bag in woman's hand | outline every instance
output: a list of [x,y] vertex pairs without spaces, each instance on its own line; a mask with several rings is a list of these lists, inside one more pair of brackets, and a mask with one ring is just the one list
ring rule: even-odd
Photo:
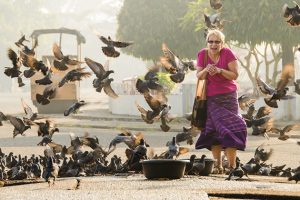
[[199,129],[200,130],[202,130],[205,126],[207,115],[207,109],[206,90],[206,80],[198,80],[196,88],[196,94],[193,106],[191,121],[191,125]]

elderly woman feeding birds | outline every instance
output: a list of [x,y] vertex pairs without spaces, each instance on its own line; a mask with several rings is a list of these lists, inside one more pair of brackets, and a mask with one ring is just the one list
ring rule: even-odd
[[[229,170],[234,169],[236,165],[236,151],[245,149],[247,133],[246,125],[243,119],[238,113],[237,86],[235,81],[238,76],[238,64],[235,56],[231,49],[224,47],[224,43],[225,37],[223,33],[218,30],[210,30],[207,35],[206,40],[207,44],[207,48],[201,49],[198,54],[197,63],[198,67],[197,74],[197,78],[202,80],[206,78],[207,88],[207,118],[205,126],[201,133],[195,146],[198,149],[206,148],[212,151],[213,156],[216,161],[213,173],[223,173],[221,157],[221,151],[224,150],[229,164]],[[204,60],[206,61],[204,65]]]

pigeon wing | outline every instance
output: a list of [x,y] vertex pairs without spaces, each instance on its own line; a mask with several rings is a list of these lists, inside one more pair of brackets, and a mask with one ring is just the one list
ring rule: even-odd
[[56,59],[61,60],[65,57],[64,56],[60,48],[57,44],[58,43],[54,43],[53,46],[52,50],[54,55]]
[[109,96],[112,98],[114,98],[114,99],[118,97],[118,96],[112,88],[110,84],[105,86],[104,87],[104,92]]

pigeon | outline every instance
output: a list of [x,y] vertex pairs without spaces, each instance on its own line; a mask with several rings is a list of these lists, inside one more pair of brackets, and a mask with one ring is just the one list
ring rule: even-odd
[[[148,90],[150,89],[158,91],[163,91],[163,86],[158,83],[157,83],[159,79],[155,76],[153,77],[147,77],[147,79],[143,80],[139,78],[137,79],[136,83],[136,87],[138,91],[138,92],[143,93],[146,91],[150,91]],[[148,74],[145,75],[145,76],[146,77]]]
[[20,69],[21,65],[19,61],[19,59],[16,53],[10,48],[9,50],[8,48],[8,53],[7,53],[10,60],[12,61],[13,67],[9,68],[10,67],[5,67],[4,73],[9,77],[13,78],[15,77],[19,77],[19,76],[21,73]]
[[16,42],[15,43],[16,46],[20,47],[24,46],[23,43],[24,41],[28,42],[30,41],[26,39],[24,34],[23,34],[20,39]]
[[124,42],[116,41],[112,40],[110,36],[107,38],[103,36],[98,36],[101,41],[108,46],[104,47],[102,47],[102,50],[105,55],[109,57],[117,57],[121,54],[119,52],[115,50],[115,47],[119,48],[123,48],[133,44],[133,42]]
[[300,172],[298,172],[293,175],[294,176],[289,177],[288,181],[289,180],[290,181],[295,180],[297,184],[299,180],[300,182]]
[[37,119],[37,113],[34,113],[31,108],[31,107],[27,105],[25,101],[24,102],[23,98],[21,98],[21,102],[25,113],[27,115],[23,117],[24,122],[30,124],[31,124],[30,121],[33,121]]
[[96,90],[97,92],[101,92],[102,87],[104,91],[109,97],[110,97],[114,99],[118,98],[118,96],[114,90],[112,89],[111,84],[114,79],[112,78],[107,78],[103,80],[100,85]]
[[77,113],[82,106],[86,105],[86,102],[82,100],[80,101],[79,101],[73,104],[68,108],[64,111],[64,116],[68,116],[72,113]]
[[92,74],[89,72],[85,72],[84,69],[86,68],[76,68],[78,69],[74,69],[68,72],[62,79],[59,83],[58,86],[61,87],[66,83],[69,82],[79,81],[83,78],[89,77]]
[[193,163],[192,167],[187,173],[187,174],[196,175],[200,175],[203,170],[204,170],[205,166],[205,161],[206,155],[203,154],[200,159],[201,160],[195,160]]
[[56,70],[52,67],[51,66],[50,62],[47,58],[47,65],[48,69],[47,73],[43,78],[36,80],[35,81],[36,84],[43,85],[50,85],[52,82],[51,77],[52,79],[53,72]]
[[[2,121],[6,121],[8,119],[6,115],[2,114],[4,113],[0,111],[0,126],[4,126],[3,125]],[[1,156],[1,155],[0,154],[0,156]]]
[[183,130],[183,132],[179,133],[176,135],[176,139],[177,143],[179,143],[185,141],[186,141],[187,144],[192,145],[194,143],[193,139],[193,135],[187,130]]
[[173,120],[175,118],[170,116],[172,115],[169,114],[169,113],[171,109],[171,106],[167,104],[163,104],[162,107],[160,115],[161,123],[160,127],[164,132],[168,132],[170,129],[170,128],[167,124],[167,122],[169,122]]
[[294,1],[294,2],[296,5],[295,7],[291,8],[289,8],[287,4],[284,4],[283,9],[282,7],[283,16],[284,18],[288,18],[287,23],[292,26],[299,26],[300,24],[300,8],[298,4]]
[[265,151],[265,149],[261,148],[262,146],[261,144],[260,146],[256,148],[254,156],[255,161],[258,162],[262,161],[263,162],[267,161],[271,156],[273,154],[273,150],[272,147],[269,151]]
[[278,108],[277,100],[285,99],[289,99],[294,98],[293,96],[289,95],[287,95],[287,91],[290,89],[287,87],[286,87],[288,83],[293,76],[293,70],[294,70],[292,65],[285,65],[282,72],[280,81],[277,83],[277,87],[275,88],[273,88],[266,83],[258,77],[256,78],[258,87],[263,94],[271,96],[272,97],[264,98],[265,103],[269,106],[274,108]]
[[44,74],[42,75],[46,75],[48,71],[48,67],[41,61],[37,60],[33,55],[28,55],[22,52],[21,53],[22,63],[24,66],[29,68],[30,69],[23,72],[23,73],[26,78],[30,78],[31,77],[34,75],[36,71],[40,71]]
[[184,80],[185,76],[185,74],[188,70],[189,68],[188,64],[184,62],[169,49],[165,43],[163,43],[162,46],[162,50],[164,54],[164,56],[160,57],[160,61],[161,63],[167,71],[171,74],[170,77],[171,80],[176,83],[180,83]]
[[245,108],[248,108],[256,102],[256,100],[252,95],[246,94],[242,94],[244,95],[241,95],[238,99],[239,106],[243,111],[247,109]]
[[79,65],[82,63],[82,62],[75,60],[69,58],[69,56],[64,56],[64,55],[61,50],[59,46],[55,43],[54,43],[52,48],[53,52],[55,58],[53,62],[53,66],[60,71],[64,71],[68,69],[68,65],[74,66]]
[[246,176],[249,174],[254,174],[258,172],[258,171],[261,167],[259,163],[253,158],[252,158],[245,164],[241,165],[242,170],[243,169]]
[[266,166],[262,166],[258,171],[258,174],[261,175],[265,176],[269,176],[272,170],[272,165],[264,165]]
[[24,135],[24,132],[28,129],[32,127],[29,126],[24,124],[24,122],[19,118],[11,116],[8,117],[8,118],[10,122],[14,127],[13,134],[13,138],[15,138],[18,134],[23,135]]
[[245,174],[246,175],[240,165],[240,161],[238,160],[237,159],[236,166],[231,172],[230,172],[228,177],[224,180],[234,180],[242,178]]
[[56,127],[55,126],[53,122],[49,120],[44,121],[46,122],[35,122],[35,124],[39,126],[38,131],[38,136],[43,136],[41,137],[48,136],[51,138],[52,138],[52,136],[55,132],[59,132],[59,129]]
[[297,128],[300,126],[295,124],[294,124],[292,125],[288,125],[283,128],[283,129],[272,127],[270,130],[270,132],[277,133],[279,133],[279,135],[278,139],[281,140],[285,141],[286,140],[290,138],[291,137],[285,134],[287,133],[295,128]]
[[57,88],[58,87],[51,85],[50,85],[46,87],[45,88],[43,92],[43,94],[38,94],[37,92],[36,97],[36,99],[38,103],[42,105],[46,105],[50,103],[50,100],[48,99],[52,99],[56,96]]
[[172,142],[168,145],[168,149],[167,152],[163,153],[164,154],[166,159],[174,159],[174,157],[176,158],[183,154],[187,153],[190,150],[187,148],[183,147],[179,147],[179,146],[176,141],[176,137],[175,136],[172,138]]

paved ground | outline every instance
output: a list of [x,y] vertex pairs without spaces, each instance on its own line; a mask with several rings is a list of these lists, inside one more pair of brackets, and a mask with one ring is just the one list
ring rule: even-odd
[[[247,192],[253,200],[254,196],[249,194],[259,194],[259,193],[271,195],[277,194],[282,196],[287,195],[298,195],[300,200],[300,185],[293,182],[288,182],[286,178],[281,178],[250,176],[251,180],[235,181],[224,181],[225,176],[193,177],[185,177],[179,180],[148,180],[142,175],[134,175],[130,176],[118,176],[86,177],[82,178],[82,187],[78,190],[72,190],[72,186],[76,183],[74,178],[64,179],[60,179],[55,186],[48,188],[47,184],[43,183],[9,187],[5,187],[1,189],[1,199],[30,199],[36,197],[43,199],[51,199],[55,198],[62,199],[139,199],[197,199],[220,198],[219,193],[237,194],[241,192]],[[79,136],[87,132],[98,137],[102,146],[107,147],[111,139],[119,133],[121,128],[127,128],[134,132],[143,131],[147,142],[154,148],[155,153],[160,153],[166,150],[165,143],[169,140],[181,130],[182,126],[188,126],[188,122],[183,119],[176,120],[170,124],[172,131],[165,133],[159,130],[159,124],[150,125],[146,124],[136,117],[113,115],[108,112],[107,107],[107,99],[103,98],[98,102],[96,101],[92,104],[86,107],[78,114],[66,118],[62,115],[46,115],[55,121],[61,132],[53,136],[53,141],[66,145],[70,145],[69,132],[72,132]],[[299,151],[300,146],[295,143],[299,140],[299,130],[291,132],[292,138],[286,141],[280,141],[275,137],[271,137],[269,141],[263,137],[253,136],[249,135],[246,150],[238,153],[242,162],[246,162],[252,157],[257,146],[264,144],[266,149],[270,148],[274,148],[274,153],[268,162],[274,165],[280,165],[285,164],[290,167],[294,168],[300,166]],[[38,154],[43,154],[43,148],[35,145],[42,139],[37,137],[36,126],[26,132],[26,137],[18,136],[12,139],[12,126],[6,122],[1,128],[0,139],[0,146],[5,153],[12,151],[16,154],[29,155],[33,153]],[[20,101],[15,99],[8,102],[5,98],[0,98],[0,109],[4,110],[9,113],[20,113],[23,111],[13,102]],[[190,152],[181,158],[188,158],[191,154],[195,154],[200,157],[203,153],[210,157],[212,156],[208,150],[195,150],[193,146],[181,144],[190,148]],[[124,151],[126,146],[120,144],[114,153],[125,159]],[[231,198],[241,199],[241,196],[231,196]]]

